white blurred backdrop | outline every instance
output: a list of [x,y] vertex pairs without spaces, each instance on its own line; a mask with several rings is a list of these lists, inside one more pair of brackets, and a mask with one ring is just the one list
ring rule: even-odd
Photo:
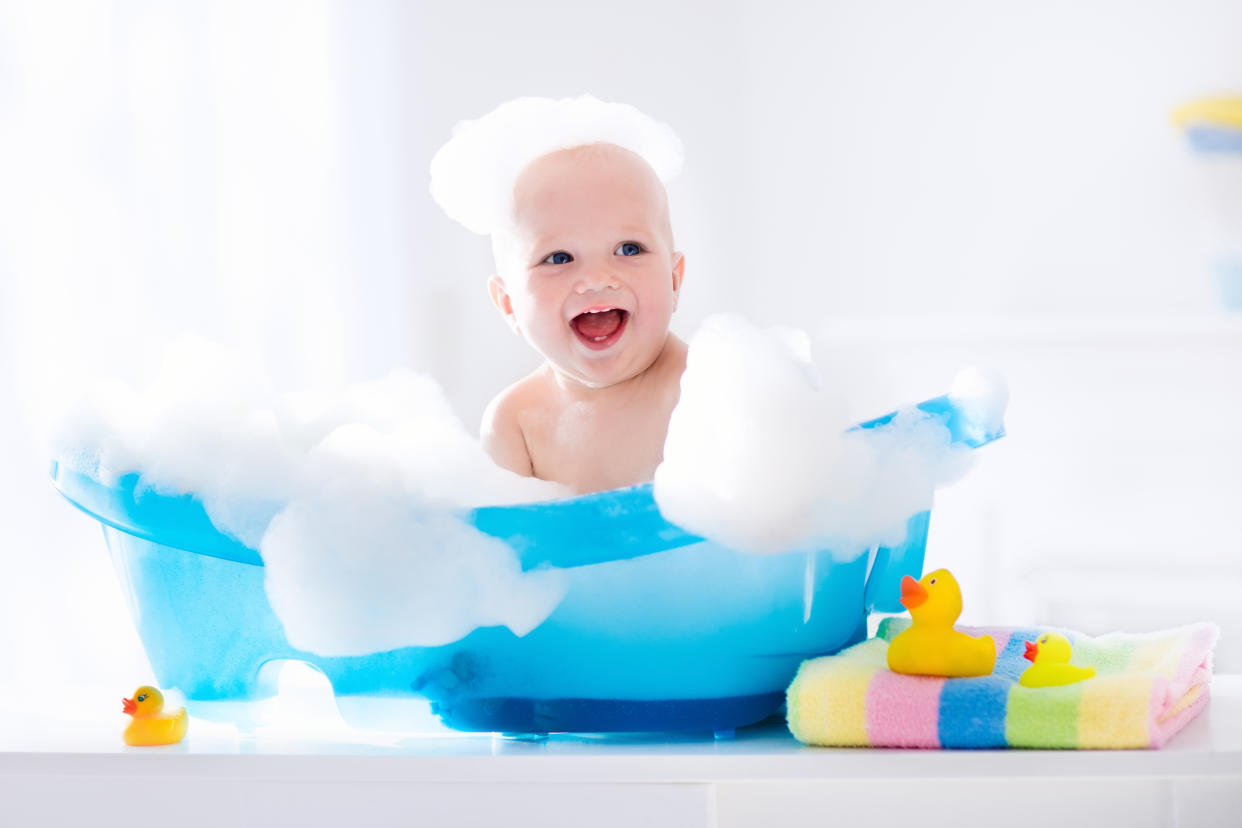
[[740,311],[763,323],[796,324],[820,338],[821,355],[844,380],[860,418],[945,391],[957,368],[982,361],[1010,379],[1009,437],[981,453],[976,473],[937,500],[927,564],[954,568],[965,588],[965,623],[1055,623],[1097,633],[1215,619],[1225,627],[1218,667],[1242,671],[1242,539],[1242,312],[1223,307],[1209,273],[1211,212],[1198,165],[1169,118],[1174,106],[1203,95],[1242,92],[1242,1],[1009,3],[581,2],[32,2],[0,2],[0,512],[0,691],[29,681],[115,683],[122,692],[150,678],[95,524],[60,500],[46,479],[48,419],[94,375],[149,380],[167,341],[186,330],[249,349],[283,388],[305,388],[382,375],[399,364],[435,375],[471,429],[489,397],[537,363],[488,303],[489,244],[443,216],[427,194],[427,164],[454,124],[518,95],[594,95],[633,104],[678,130],[687,148],[686,171],[669,187],[677,245],[687,254],[686,284],[673,329],[685,338],[711,312]]

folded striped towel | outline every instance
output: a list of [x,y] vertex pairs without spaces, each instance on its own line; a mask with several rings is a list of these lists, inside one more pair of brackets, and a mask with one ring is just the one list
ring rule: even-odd
[[[1160,748],[1208,703],[1212,653],[1220,632],[1215,624],[1202,623],[1149,634],[1114,633],[1094,638],[1069,631],[1050,628],[956,628],[966,633],[993,637],[998,654],[993,675],[983,677],[943,678],[897,674],[886,668],[887,643],[911,623],[909,618],[889,618],[882,621],[877,635],[835,655],[804,661],[787,692],[788,723],[795,738],[812,745],[920,748]],[[1066,635],[1073,647],[1072,665],[1096,667],[1096,677],[1070,685],[1042,688],[1019,686],[1018,677],[1032,664],[1024,658],[1025,643],[1050,630]]]

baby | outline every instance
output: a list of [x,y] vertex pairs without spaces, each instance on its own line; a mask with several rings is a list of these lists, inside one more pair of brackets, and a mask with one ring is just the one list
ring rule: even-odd
[[[545,358],[536,370],[498,394],[484,411],[481,443],[497,464],[517,473],[563,483],[580,494],[649,482],[661,461],[671,413],[678,400],[680,379],[686,365],[687,345],[667,330],[676,307],[684,274],[684,256],[674,248],[667,197],[660,175],[641,153],[606,139],[609,117],[620,119],[622,128],[612,127],[619,141],[644,150],[658,163],[673,155],[673,169],[680,161],[680,144],[662,157],[659,151],[672,133],[631,108],[583,98],[558,102],[524,98],[565,121],[568,129],[552,130],[558,147],[510,165],[502,180],[517,171],[500,200],[502,209],[489,226],[498,272],[487,282],[492,300],[513,330]],[[657,144],[643,140],[643,129],[656,136]],[[596,131],[581,129],[583,121],[595,121]],[[433,194],[437,191],[436,165],[433,161]],[[535,141],[526,153],[539,152]]]

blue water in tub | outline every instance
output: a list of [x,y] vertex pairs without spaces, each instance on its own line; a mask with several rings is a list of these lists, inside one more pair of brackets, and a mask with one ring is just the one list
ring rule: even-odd
[[[650,484],[552,502],[475,509],[464,516],[480,530],[512,544],[526,569],[547,565],[566,568],[571,586],[562,602],[542,624],[522,638],[503,627],[481,628],[447,646],[405,648],[363,656],[325,657],[291,647],[265,595],[261,555],[215,528],[195,495],[167,496],[137,487],[138,474],[128,474],[110,486],[55,464],[52,479],[64,497],[101,522],[112,559],[158,684],[183,692],[192,715],[198,703],[257,701],[276,692],[266,664],[288,660],[306,661],[326,675],[339,701],[356,697],[426,698],[443,724],[459,730],[525,733],[703,730],[722,732],[766,718],[777,710],[800,661],[862,640],[871,610],[897,612],[900,578],[921,573],[930,513],[911,515],[906,542],[845,562],[833,561],[830,551],[759,556],[729,550],[664,521],[655,505]],[[1004,435],[973,422],[945,396],[919,404],[921,412],[944,423],[954,441],[976,448]],[[858,429],[884,428],[895,413],[858,425]]]

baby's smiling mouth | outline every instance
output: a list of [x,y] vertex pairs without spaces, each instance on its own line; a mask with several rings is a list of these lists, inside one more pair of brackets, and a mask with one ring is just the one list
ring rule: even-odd
[[616,307],[595,309],[578,314],[571,320],[570,325],[583,343],[595,350],[608,347],[619,338],[625,327],[630,314],[626,310]]

